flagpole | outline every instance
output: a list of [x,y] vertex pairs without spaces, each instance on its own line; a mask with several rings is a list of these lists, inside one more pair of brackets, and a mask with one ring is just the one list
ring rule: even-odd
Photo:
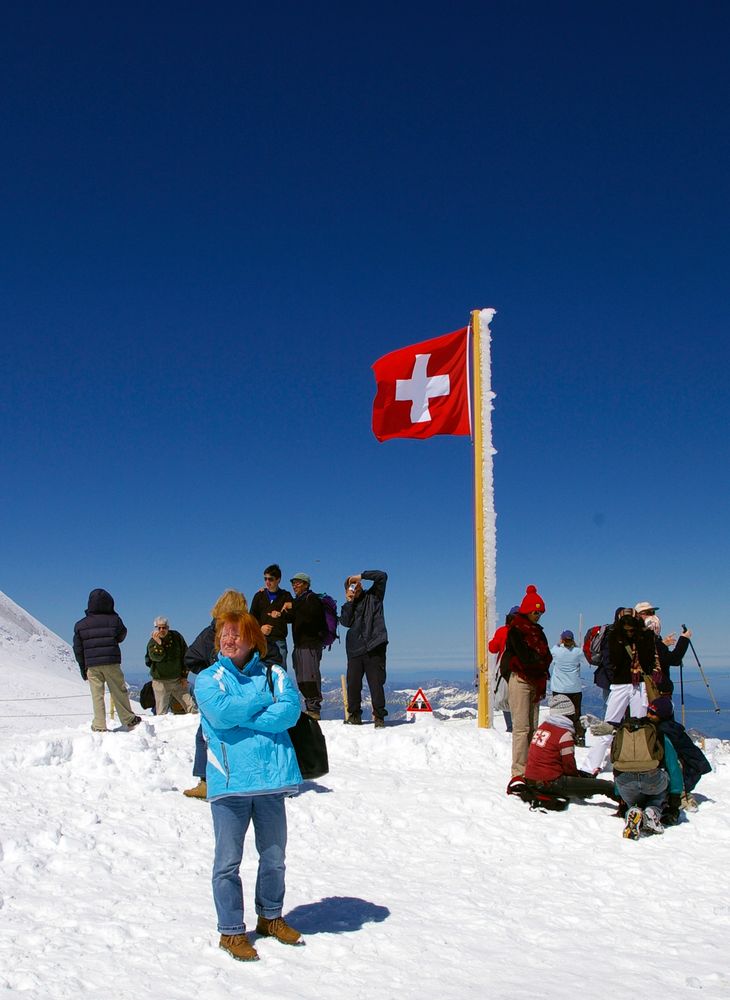
[[489,728],[492,721],[488,651],[488,636],[494,626],[494,600],[496,585],[496,521],[493,496],[493,473],[491,429],[491,412],[492,408],[490,332],[489,325],[495,313],[494,309],[472,310],[471,318],[473,371],[474,514],[475,570],[475,647],[478,687],[477,722],[479,728]]

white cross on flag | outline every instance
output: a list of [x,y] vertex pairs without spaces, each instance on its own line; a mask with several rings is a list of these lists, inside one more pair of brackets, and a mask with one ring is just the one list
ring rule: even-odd
[[373,406],[372,429],[380,442],[395,437],[425,438],[441,434],[456,435],[470,435],[468,360],[468,327],[457,331],[389,353],[376,361],[372,366],[377,384],[377,391]]

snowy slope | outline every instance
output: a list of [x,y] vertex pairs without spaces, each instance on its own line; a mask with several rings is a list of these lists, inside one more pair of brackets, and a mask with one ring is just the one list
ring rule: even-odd
[[[286,915],[306,934],[306,948],[288,949],[272,940],[258,940],[261,963],[239,964],[218,949],[210,881],[213,842],[209,806],[180,795],[190,784],[196,717],[147,717],[135,731],[90,732],[88,694],[66,644],[0,594],[0,671],[4,694],[31,700],[0,703],[0,803],[0,990],[32,1000],[153,1000],[228,1000],[236,996],[313,1000],[416,998],[420,1000],[521,1000],[570,996],[628,998],[637,996],[728,998],[730,990],[727,938],[730,925],[730,748],[713,740],[705,748],[715,768],[699,785],[700,810],[660,837],[626,842],[608,800],[573,806],[565,813],[539,814],[504,794],[510,762],[510,738],[501,730],[479,731],[473,720],[396,722],[380,732],[325,721],[332,773],[290,800]],[[249,923],[254,924],[252,896],[256,865],[251,836],[243,867]]]
[[83,717],[91,719],[90,702],[87,685],[82,680],[70,646],[0,591],[0,733],[16,726],[18,719],[24,719],[24,730],[40,730],[52,725],[77,722]]
[[[0,733],[2,821],[0,840],[0,987],[31,1000],[89,997],[229,1000],[233,996],[336,1000],[351,998],[556,998],[570,995],[633,998],[650,984],[650,995],[679,999],[700,988],[704,998],[729,996],[730,978],[727,938],[730,921],[730,777],[728,752],[717,742],[708,749],[717,770],[702,780],[699,812],[664,836],[627,842],[607,800],[572,807],[564,814],[538,814],[503,794],[509,771],[509,737],[500,731],[479,731],[472,721],[396,724],[382,732],[325,722],[332,772],[290,801],[286,914],[306,935],[307,947],[291,950],[271,940],[258,940],[261,963],[239,965],[218,949],[210,884],[212,834],[209,807],[179,794],[190,783],[195,717],[147,717],[136,731],[92,734],[85,725],[33,735]],[[255,851],[249,842],[243,868],[249,904],[255,877]]]

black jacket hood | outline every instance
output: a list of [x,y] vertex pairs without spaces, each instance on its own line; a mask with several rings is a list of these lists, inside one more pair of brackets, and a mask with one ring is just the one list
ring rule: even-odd
[[114,599],[105,589],[95,589],[90,592],[87,605],[86,614],[109,614],[114,612]]

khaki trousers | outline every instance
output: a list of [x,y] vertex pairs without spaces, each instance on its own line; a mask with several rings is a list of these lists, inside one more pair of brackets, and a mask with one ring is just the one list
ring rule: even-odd
[[195,712],[195,705],[186,685],[184,686],[181,678],[159,680],[153,679],[152,684],[156,702],[155,711],[157,716],[166,714],[170,708],[171,699],[173,698],[182,705],[187,713]]
[[107,664],[88,668],[87,675],[92,701],[94,715],[92,725],[92,729],[99,731],[106,731],[105,683],[108,687],[122,723],[127,726],[136,717],[131,707],[123,673],[120,664]]
[[530,742],[538,724],[539,716],[539,703],[533,700],[535,689],[513,672],[509,679],[509,703],[513,726],[512,737],[512,777],[517,775],[524,776]]

